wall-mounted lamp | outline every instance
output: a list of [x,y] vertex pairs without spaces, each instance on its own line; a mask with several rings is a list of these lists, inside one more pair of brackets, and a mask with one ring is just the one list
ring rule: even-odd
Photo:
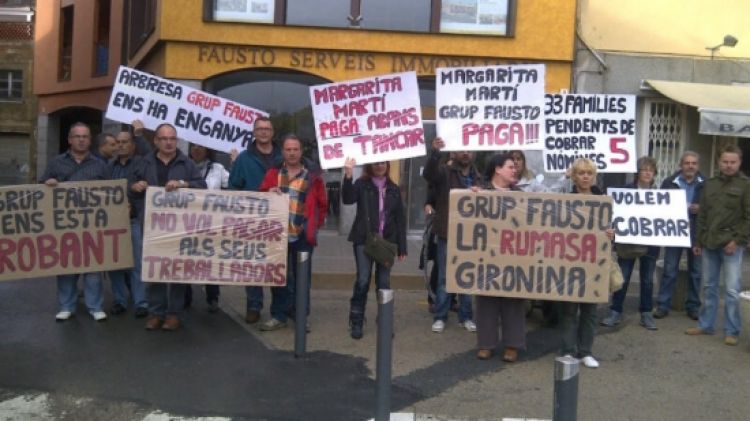
[[711,51],[711,59],[713,59],[715,54],[721,47],[725,46],[730,47],[734,47],[738,43],[738,39],[735,37],[731,35],[725,35],[724,39],[722,43],[713,47],[706,47],[706,49]]

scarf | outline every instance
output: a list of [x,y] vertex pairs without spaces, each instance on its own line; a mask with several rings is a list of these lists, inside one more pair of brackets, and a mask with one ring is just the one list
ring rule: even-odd
[[383,234],[385,219],[385,208],[384,204],[387,179],[383,176],[384,177],[373,177],[371,178],[373,185],[377,188],[378,192],[378,232],[381,236]]

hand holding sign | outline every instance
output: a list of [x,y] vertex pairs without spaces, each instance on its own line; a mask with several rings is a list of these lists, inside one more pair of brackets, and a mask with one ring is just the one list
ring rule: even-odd
[[344,169],[344,177],[350,180],[353,176],[353,168],[355,165],[355,159],[350,157],[345,160]]

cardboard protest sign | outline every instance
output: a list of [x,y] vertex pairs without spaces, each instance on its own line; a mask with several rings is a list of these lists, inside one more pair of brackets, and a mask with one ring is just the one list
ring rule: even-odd
[[0,187],[0,280],[7,280],[102,271],[133,267],[133,262],[126,180],[108,180],[62,183],[55,187],[48,187],[44,185],[20,185]]
[[355,158],[357,165],[426,155],[418,86],[415,72],[406,72],[309,87],[318,144],[320,162],[323,169],[343,167],[346,157]]
[[606,234],[612,214],[611,200],[608,196],[488,191],[452,190],[450,197],[446,283],[448,292],[467,294],[578,302],[607,302],[609,290],[609,267],[611,256],[610,241]]
[[254,192],[181,189],[169,192],[159,187],[148,187],[146,194],[142,272],[142,280],[148,282],[168,282],[256,286],[286,286],[286,274],[289,200],[287,195]]
[[544,158],[546,172],[560,173],[565,172],[577,158],[590,158],[597,166],[598,172],[607,173],[635,172],[637,159],[635,137],[635,95],[604,95],[552,94],[545,97],[545,125]]
[[253,141],[252,131],[255,120],[261,116],[269,116],[266,112],[166,79],[126,67],[122,65],[118,71],[106,113],[108,119],[130,124],[133,120],[140,119],[146,128],[154,130],[161,123],[169,123],[175,126],[180,137],[188,141],[216,150],[229,153],[232,149],[243,150]]
[[542,139],[544,125],[544,103],[545,67],[541,64],[534,65],[517,65],[451,68],[438,68],[436,78],[437,133],[446,143],[445,151],[473,150],[543,149]]
[[635,244],[656,246],[691,247],[690,230],[690,224],[688,216],[688,207],[684,190],[680,189],[669,190],[645,189],[631,189],[609,188],[607,194],[613,198],[613,216],[612,223],[615,230],[615,242],[620,243]]

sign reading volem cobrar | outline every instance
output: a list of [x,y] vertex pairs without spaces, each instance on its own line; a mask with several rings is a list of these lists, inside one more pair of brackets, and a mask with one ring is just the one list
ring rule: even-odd
[[607,302],[609,293],[609,265],[611,246],[605,231],[609,228],[612,212],[612,199],[605,196],[513,192],[453,190],[450,197],[447,274],[446,283],[448,292],[455,293],[578,302]]

